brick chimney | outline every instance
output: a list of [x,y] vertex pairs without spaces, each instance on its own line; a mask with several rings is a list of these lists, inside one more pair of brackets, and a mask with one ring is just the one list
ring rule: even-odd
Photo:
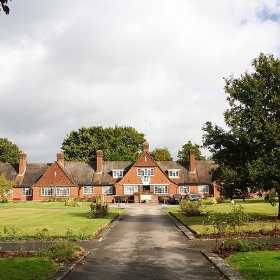
[[195,162],[196,164],[195,157],[195,151],[191,150],[189,152],[189,171],[191,172],[195,172]]
[[96,153],[96,173],[102,173],[103,167],[103,151],[101,150],[97,150]]
[[27,159],[27,154],[23,152],[20,152],[19,155],[19,176],[23,176],[25,172],[27,163],[26,157]]
[[63,166],[64,166],[64,153],[62,152],[58,152],[57,155],[57,162]]
[[142,146],[143,148],[143,152],[149,152],[149,143],[148,142],[144,142]]

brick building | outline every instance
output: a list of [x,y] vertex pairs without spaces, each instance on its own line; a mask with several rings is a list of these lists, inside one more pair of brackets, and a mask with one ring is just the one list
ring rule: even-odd
[[125,201],[134,202],[141,202],[145,200],[155,202],[167,200],[170,195],[177,194],[184,196],[190,193],[196,193],[202,196],[207,195],[217,197],[219,193],[215,184],[212,179],[212,171],[215,166],[212,161],[196,161],[194,152],[190,151],[190,159],[188,162],[174,161],[156,161],[149,155],[149,145],[146,141],[143,145],[142,155],[134,162],[122,161],[103,161],[103,151],[96,151],[96,162],[69,162],[64,160],[64,156],[62,152],[57,153],[57,158],[55,162],[51,163],[28,163],[26,154],[22,152],[19,156],[19,164],[14,165],[3,163],[0,164],[0,174],[4,173],[8,180],[16,181],[16,185],[13,189],[13,193],[9,200],[18,201],[44,201],[48,200],[52,197],[63,199],[71,197],[78,197],[81,199],[86,199],[98,196],[103,196],[105,202]]

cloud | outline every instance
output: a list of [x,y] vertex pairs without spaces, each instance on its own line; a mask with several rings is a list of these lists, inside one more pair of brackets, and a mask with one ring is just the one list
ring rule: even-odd
[[27,0],[10,2],[11,12],[9,16],[0,15],[1,30],[0,53],[0,95],[2,107],[0,114],[0,137],[8,138],[28,154],[28,160],[39,162],[54,161],[65,137],[72,131],[84,126],[132,126],[138,131],[146,134],[151,148],[168,147],[175,160],[181,146],[190,140],[194,143],[201,144],[202,136],[201,126],[208,120],[223,127],[223,113],[227,107],[223,78],[233,74],[237,76],[251,68],[251,61],[258,56],[260,52],[269,53],[279,56],[280,7],[277,0],[262,0],[250,1],[232,0],[228,1],[216,0],[210,2],[205,0],[196,1],[186,0],[102,1],[85,0],[78,3],[72,0],[48,1]]

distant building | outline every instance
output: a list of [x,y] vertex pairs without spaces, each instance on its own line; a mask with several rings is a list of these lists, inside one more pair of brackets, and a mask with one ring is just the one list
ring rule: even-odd
[[6,179],[16,181],[16,185],[13,190],[11,201],[44,201],[49,200],[54,197],[62,200],[71,197],[75,197],[86,200],[93,197],[102,196],[105,202],[114,202],[118,201],[135,202],[151,201],[152,202],[161,202],[167,200],[172,194],[181,194],[183,197],[190,193],[195,193],[201,196],[219,196],[218,189],[212,179],[213,169],[217,166],[211,161],[196,161],[194,152],[190,151],[190,159],[188,162],[182,161],[155,161],[149,153],[149,145],[146,141],[143,145],[142,153],[136,162],[120,161],[103,161],[103,151],[96,151],[96,162],[68,162],[64,160],[64,154],[61,152],[57,153],[57,160],[52,163],[27,163],[27,156],[24,152],[19,154],[19,164],[13,165],[5,163],[0,163],[0,173],[6,174]]

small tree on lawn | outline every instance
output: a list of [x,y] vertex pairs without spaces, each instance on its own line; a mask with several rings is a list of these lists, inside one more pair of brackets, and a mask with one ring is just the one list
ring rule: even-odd
[[4,174],[0,174],[0,198],[1,202],[6,202],[8,201],[8,197],[11,196],[13,187],[15,186],[15,183],[16,182],[7,180]]

